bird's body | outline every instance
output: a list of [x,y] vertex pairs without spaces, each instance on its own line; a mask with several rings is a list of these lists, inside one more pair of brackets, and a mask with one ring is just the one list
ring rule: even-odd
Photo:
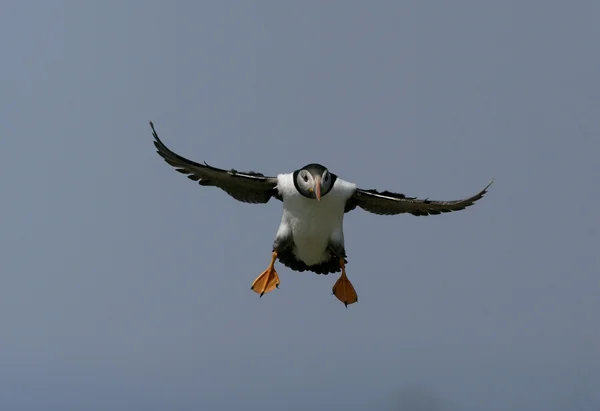
[[356,189],[355,185],[340,179],[336,179],[330,192],[319,201],[315,201],[300,194],[295,188],[293,181],[293,173],[277,175],[277,188],[283,199],[283,213],[280,225],[276,235],[275,243],[279,244],[292,241],[291,249],[279,254],[279,260],[290,268],[299,271],[309,270],[321,274],[341,271],[337,259],[327,248],[331,246],[344,249],[343,221],[345,205]]
[[221,169],[189,160],[175,153],[165,146],[159,138],[151,121],[151,126],[158,154],[170,165],[202,186],[216,186],[237,200],[246,203],[263,204],[274,198],[283,202],[283,212],[273,245],[271,262],[266,270],[256,278],[251,289],[262,295],[279,287],[279,277],[274,267],[276,260],[295,271],[311,271],[318,274],[342,272],[332,289],[334,295],[346,305],[359,301],[357,295],[345,272],[346,256],[343,227],[344,215],[358,207],[373,214],[392,215],[406,213],[418,216],[434,215],[466,209],[484,196],[492,182],[477,194],[461,200],[445,201],[423,200],[393,192],[361,189],[354,184],[343,180],[320,164],[309,164],[292,172],[270,177],[260,173]]

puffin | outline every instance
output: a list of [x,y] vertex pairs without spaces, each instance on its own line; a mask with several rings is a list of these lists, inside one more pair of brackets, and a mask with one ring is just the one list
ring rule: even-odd
[[302,272],[306,271],[324,275],[342,272],[332,288],[332,294],[347,307],[358,301],[358,296],[346,273],[347,256],[344,244],[343,221],[345,214],[358,208],[377,215],[389,215],[408,214],[415,216],[437,215],[466,209],[484,196],[495,179],[475,195],[460,200],[440,201],[410,197],[400,193],[359,188],[356,184],[343,180],[322,164],[312,163],[291,172],[270,176],[254,171],[243,172],[232,169],[226,170],[190,160],[169,149],[160,139],[151,120],[150,125],[156,150],[165,162],[201,186],[217,187],[238,201],[250,204],[266,204],[272,198],[282,202],[283,210],[281,221],[272,246],[270,262],[266,270],[256,277],[250,288],[261,297],[279,287],[280,281],[275,265],[277,261],[294,271]]

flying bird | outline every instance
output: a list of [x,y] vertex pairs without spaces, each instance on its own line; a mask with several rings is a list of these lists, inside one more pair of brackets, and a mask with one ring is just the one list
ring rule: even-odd
[[346,273],[347,256],[344,244],[343,222],[344,214],[358,207],[368,212],[380,215],[393,215],[407,213],[416,216],[436,215],[466,209],[484,196],[493,180],[482,190],[469,198],[452,201],[437,201],[412,197],[393,192],[359,188],[353,183],[343,180],[322,165],[313,163],[291,172],[279,174],[275,177],[267,176],[261,173],[219,169],[205,163],[201,164],[183,157],[170,150],[159,138],[152,122],[150,122],[155,146],[159,155],[170,165],[193,181],[197,181],[202,186],[216,186],[240,202],[256,204],[265,204],[272,198],[283,202],[283,215],[274,240],[269,266],[252,283],[251,289],[261,296],[279,287],[280,280],[274,264],[278,261],[292,270],[300,272],[308,271],[324,275],[342,272],[332,289],[333,293],[346,307],[358,301],[358,296]]

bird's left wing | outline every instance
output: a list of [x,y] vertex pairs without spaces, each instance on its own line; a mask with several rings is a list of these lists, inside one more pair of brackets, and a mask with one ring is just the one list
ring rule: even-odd
[[414,197],[408,197],[403,194],[394,193],[387,191],[379,192],[375,190],[369,190],[357,189],[353,195],[346,204],[345,212],[349,212],[358,206],[359,207],[371,213],[382,215],[392,215],[404,213],[409,213],[416,216],[436,215],[438,214],[462,210],[472,205],[478,200],[482,198],[493,182],[493,179],[485,188],[478,193],[468,198],[451,201],[438,201],[426,199],[418,199]]
[[263,174],[254,172],[239,172],[235,170],[225,170],[210,166],[206,163],[200,164],[185,158],[172,151],[161,141],[156,132],[153,123],[150,122],[154,139],[154,144],[159,155],[170,165],[174,167],[179,172],[187,175],[189,179],[196,181],[203,186],[215,186],[220,188],[239,201],[247,203],[267,203],[272,196],[280,200],[282,200],[277,190],[277,178],[265,176]]

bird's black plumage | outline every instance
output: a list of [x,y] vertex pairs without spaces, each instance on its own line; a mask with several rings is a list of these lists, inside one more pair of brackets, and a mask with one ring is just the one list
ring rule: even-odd
[[462,210],[472,205],[478,200],[482,198],[490,186],[493,182],[493,179],[485,188],[476,194],[468,198],[450,201],[441,201],[425,199],[419,199],[415,197],[408,197],[403,194],[386,191],[368,190],[357,188],[355,192],[346,203],[345,210],[346,213],[353,210],[357,207],[372,213],[382,215],[394,215],[403,213],[407,213],[417,216],[437,215],[439,214]]
[[281,201],[283,201],[277,189],[277,178],[263,175],[265,174],[254,172],[239,172],[233,169],[229,170],[225,170],[210,166],[206,163],[200,164],[179,155],[172,151],[160,140],[152,122],[150,124],[155,141],[154,142],[158,154],[170,165],[174,167],[179,172],[188,176],[192,181],[196,181],[203,186],[216,186],[223,190],[237,200],[242,202],[259,204],[268,202],[272,196]]
[[343,245],[331,243],[327,246],[327,252],[330,254],[328,259],[317,264],[309,265],[300,260],[293,253],[294,242],[291,234],[286,237],[281,238],[277,238],[272,249],[278,253],[278,260],[283,264],[292,270],[300,272],[309,271],[319,274],[326,275],[332,273],[336,273],[341,271],[340,262],[340,258],[344,258],[345,263],[347,263],[345,249]]

